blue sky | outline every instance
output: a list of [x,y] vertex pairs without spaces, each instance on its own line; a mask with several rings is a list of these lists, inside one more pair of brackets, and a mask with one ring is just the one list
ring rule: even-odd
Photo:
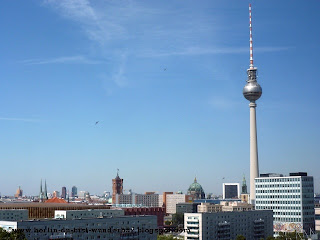
[[[222,182],[240,182],[244,173],[249,181],[249,111],[248,102],[242,95],[249,59],[248,1],[174,0],[153,1],[77,0],[11,1],[2,2],[0,17],[1,36],[0,53],[1,66],[0,109],[0,158],[1,162],[0,191],[3,195],[13,195],[19,184],[27,195],[38,195],[40,179],[47,179],[48,191],[61,190],[62,185],[70,189],[74,185],[93,194],[99,194],[106,190],[111,191],[111,180],[119,167],[125,190],[131,189],[135,192],[156,191],[186,191],[196,175],[206,192],[222,194]],[[307,4],[303,1],[252,1],[253,20],[254,62],[259,72],[258,80],[264,91],[257,103],[258,140],[260,172],[278,172],[286,174],[295,171],[306,171],[315,177],[315,191],[320,193],[319,102],[320,49],[319,42],[320,1],[312,0]]]

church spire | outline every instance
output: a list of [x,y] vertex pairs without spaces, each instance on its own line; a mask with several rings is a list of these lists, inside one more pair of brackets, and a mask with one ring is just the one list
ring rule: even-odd
[[45,185],[44,194],[44,198],[47,199],[48,199],[47,194],[47,188],[46,179],[45,181]]

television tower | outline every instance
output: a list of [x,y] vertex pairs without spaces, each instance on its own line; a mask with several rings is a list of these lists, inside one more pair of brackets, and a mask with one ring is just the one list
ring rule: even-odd
[[247,71],[248,78],[247,83],[243,89],[243,94],[246,99],[250,101],[249,105],[250,109],[250,199],[253,204],[255,201],[255,186],[254,182],[255,178],[259,177],[258,155],[257,140],[256,112],[256,106],[257,106],[255,102],[260,98],[262,94],[262,90],[261,86],[257,82],[257,68],[253,64],[253,52],[252,29],[252,23],[251,4],[249,4],[249,19],[250,41],[250,65]]

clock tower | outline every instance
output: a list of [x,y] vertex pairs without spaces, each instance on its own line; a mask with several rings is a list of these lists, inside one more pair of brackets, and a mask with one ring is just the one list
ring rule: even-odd
[[113,189],[112,198],[112,203],[115,204],[116,204],[116,195],[119,194],[123,194],[123,178],[122,180],[119,176],[119,169],[117,169],[117,175],[114,180],[113,178],[112,181],[112,191]]

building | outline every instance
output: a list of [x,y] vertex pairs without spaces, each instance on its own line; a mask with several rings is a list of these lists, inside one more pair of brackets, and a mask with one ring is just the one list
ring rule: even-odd
[[195,178],[193,183],[189,186],[187,195],[192,195],[193,199],[205,199],[205,193],[201,185],[198,183],[196,178]]
[[71,192],[71,197],[77,197],[78,195],[77,191],[77,187],[75,186],[73,186]]
[[235,239],[239,235],[243,235],[248,240],[256,240],[265,239],[268,237],[273,235],[273,213],[269,210],[261,211],[227,212],[205,213],[184,213],[184,226],[187,230],[184,239],[212,240],[226,240]]
[[246,178],[245,180],[245,175],[243,175],[242,186],[241,190],[241,194],[247,194],[248,193],[247,189]]
[[58,191],[54,191],[52,195],[53,198],[60,198],[60,192]]
[[198,211],[198,205],[200,205],[200,203],[196,203],[192,202],[192,203],[187,202],[185,203],[177,203],[176,206],[176,213],[197,213]]
[[55,210],[54,217],[56,219],[65,219],[70,220],[74,219],[89,218],[108,217],[115,217],[124,216],[124,210],[120,209],[88,209],[86,210]]
[[116,202],[116,195],[119,194],[123,194],[123,178],[122,180],[119,176],[119,169],[117,172],[117,175],[115,179],[112,179],[112,192],[113,190],[112,197],[112,203],[115,204]]
[[220,204],[204,203],[200,203],[202,204],[198,205],[198,213],[209,212],[236,211],[250,211],[254,210],[254,206],[251,204],[246,203],[242,202],[234,201],[221,201]]
[[136,195],[135,193],[132,193],[128,194],[116,194],[115,197],[115,201],[113,201],[113,204],[122,204],[120,205],[127,204],[131,204],[135,205],[136,203]]
[[67,194],[66,187],[62,187],[61,196],[61,198],[66,199],[67,199]]
[[239,183],[223,183],[223,199],[229,199],[240,198],[240,187]]
[[162,195],[163,202],[165,205],[167,214],[175,214],[176,212],[176,205],[179,203],[192,203],[193,201],[193,197],[192,195],[180,194],[175,194],[167,192]]
[[13,196],[16,198],[21,198],[23,194],[23,191],[20,187],[19,185],[19,188],[17,190],[15,195]]
[[196,207],[198,207],[197,212],[200,213],[205,213],[218,212],[222,212],[222,205],[218,204],[206,203],[203,202]]
[[280,232],[305,232],[309,233],[311,228],[313,232],[315,228],[314,191],[313,177],[309,176],[305,173],[300,172],[298,173],[292,173],[288,176],[284,176],[281,174],[261,174],[261,177],[255,179],[256,189],[256,204],[255,206],[256,210],[273,210],[274,218],[274,230],[276,235]]
[[12,221],[27,220],[28,218],[28,210],[24,209],[1,209],[0,212],[0,221]]
[[250,113],[250,201],[254,203],[255,199],[255,186],[254,179],[259,177],[258,155],[257,138],[256,115],[256,101],[260,98],[262,94],[262,90],[261,86],[257,83],[257,69],[253,63],[253,54],[252,31],[251,5],[251,4],[249,4],[249,19],[250,41],[250,63],[249,68],[247,72],[248,79],[246,80],[247,82],[243,90],[243,94],[246,99],[251,102],[249,103]]
[[[24,209],[28,210],[28,219],[33,219],[54,218],[54,214],[55,210],[76,210],[97,209],[110,209],[110,207],[105,205],[88,205],[84,204],[62,203],[42,203],[30,202],[28,203],[0,203],[0,209]],[[63,201],[65,200],[59,199]]]
[[165,208],[161,207],[125,207],[121,208],[124,210],[126,216],[127,215],[149,215],[156,216],[157,218],[157,226],[161,228],[164,226],[164,220],[165,212]]
[[35,220],[11,221],[0,221],[0,227],[8,231],[16,230],[17,231],[23,231],[25,234],[27,239],[56,239],[67,234],[69,238],[80,240],[90,239],[92,240],[103,239],[107,240],[116,239],[130,239],[139,240],[137,239],[153,240],[157,240],[157,233],[156,216],[120,216],[118,217],[104,217],[68,220],[52,219],[46,219],[34,221]]
[[42,181],[41,179],[40,188],[39,197],[39,201],[42,202],[46,201],[48,198],[47,188],[46,179],[45,182],[45,186],[43,191],[42,185]]
[[315,230],[318,232],[320,232],[320,207],[316,208],[315,209]]
[[155,194],[154,192],[147,192],[144,194],[136,194],[135,197],[135,203],[139,205],[141,205],[147,207],[158,207],[159,205],[159,194]]

